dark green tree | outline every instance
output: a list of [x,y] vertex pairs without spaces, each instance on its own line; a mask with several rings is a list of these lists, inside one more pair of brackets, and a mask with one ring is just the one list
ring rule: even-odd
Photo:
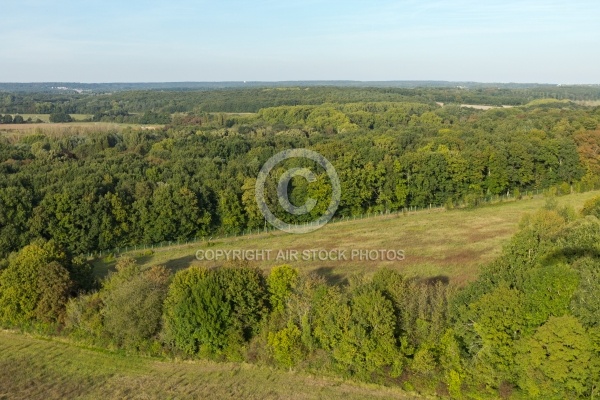
[[66,123],[71,122],[73,121],[72,117],[68,114],[63,112],[54,112],[56,113],[51,113],[49,117],[49,121],[53,123]]

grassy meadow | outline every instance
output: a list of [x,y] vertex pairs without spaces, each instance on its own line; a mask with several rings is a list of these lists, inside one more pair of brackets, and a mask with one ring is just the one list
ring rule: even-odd
[[266,368],[247,364],[219,363],[204,361],[169,361],[85,348],[57,340],[49,340],[5,331],[0,334],[0,399],[98,399],[102,398],[139,399],[336,399],[409,399],[414,397],[397,389],[347,382],[338,379],[318,377]]
[[[145,265],[164,265],[176,271],[194,265],[211,267],[226,264],[227,260],[209,261],[197,261],[196,251],[237,250],[271,250],[269,260],[248,262],[267,270],[276,265],[289,264],[303,271],[311,271],[323,275],[332,283],[339,282],[356,273],[372,274],[380,267],[392,268],[409,276],[432,277],[445,277],[458,284],[464,284],[477,276],[482,265],[489,262],[499,255],[503,246],[517,230],[522,217],[543,207],[547,199],[541,197],[503,202],[468,210],[458,209],[449,211],[438,209],[331,223],[312,233],[300,235],[290,234],[277,231],[233,238],[220,238],[190,244],[128,252]],[[380,250],[404,250],[404,260],[362,259],[358,256],[352,259],[352,250]],[[336,260],[336,253],[328,260],[314,259],[304,260],[303,253],[312,249],[345,250],[347,260]],[[569,205],[579,211],[586,200],[598,196],[600,191],[557,197],[559,205]],[[96,271],[101,277],[114,266],[114,257],[95,260]],[[299,253],[297,262],[287,257],[277,260],[278,250],[295,250]]]

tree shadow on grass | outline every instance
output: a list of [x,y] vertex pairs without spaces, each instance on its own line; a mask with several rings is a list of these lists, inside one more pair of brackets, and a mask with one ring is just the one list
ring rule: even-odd
[[444,284],[442,285],[447,285],[450,283],[450,279],[448,276],[442,275],[436,275],[438,276],[428,277],[420,277],[416,278],[417,281],[424,284],[432,286],[434,286],[439,283]]
[[341,274],[335,273],[333,267],[319,267],[312,272],[317,275],[324,278],[328,284],[333,285],[344,285],[348,284],[347,277]]
[[163,264],[165,267],[173,272],[176,272],[180,270],[185,269],[191,266],[196,259],[195,255],[188,255],[180,258],[172,259]]
[[104,279],[110,273],[116,271],[115,267],[118,260],[122,257],[129,257],[134,259],[138,265],[146,265],[150,264],[154,256],[153,254],[143,254],[141,255],[133,253],[133,254],[124,253],[122,254],[118,254],[115,256],[110,256],[110,258],[97,259],[92,261],[91,263],[93,267],[95,277],[99,279]]
[[153,259],[154,255],[152,254],[147,254],[140,256],[136,256],[134,255],[133,257],[139,265],[145,265],[149,263]]

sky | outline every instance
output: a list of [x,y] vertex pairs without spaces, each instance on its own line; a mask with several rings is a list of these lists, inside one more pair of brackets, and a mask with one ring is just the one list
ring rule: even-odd
[[219,81],[346,80],[375,81],[398,80],[446,80],[451,81],[600,84],[600,2],[596,0],[545,1],[449,0],[444,1],[266,0],[245,1],[235,0],[208,1],[172,0],[78,0],[0,0],[0,82],[148,82]]

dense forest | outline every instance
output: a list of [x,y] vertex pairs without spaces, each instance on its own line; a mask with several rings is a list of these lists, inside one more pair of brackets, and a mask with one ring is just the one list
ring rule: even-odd
[[[554,101],[526,107],[483,111],[424,103],[375,102],[272,107],[260,110],[256,115],[234,116],[222,113],[176,114],[164,129],[110,128],[94,133],[57,135],[34,134],[0,142],[0,205],[0,254],[4,257],[38,237],[52,239],[75,255],[127,246],[190,239],[216,233],[237,233],[265,226],[254,197],[256,176],[266,160],[279,151],[291,148],[311,148],[329,159],[339,173],[343,194],[337,216],[351,216],[369,212],[397,211],[408,207],[474,205],[481,199],[506,194],[522,195],[529,191],[554,187],[560,192],[583,191],[598,186],[599,110]],[[277,200],[275,178],[288,166],[301,161],[291,160],[275,171],[267,189],[267,200],[287,222],[303,222],[319,214],[327,203],[331,186],[326,178],[308,186],[305,179],[292,179],[290,199],[300,205],[307,196],[321,200],[311,213],[302,217],[285,216]]]
[[[406,89],[313,87],[160,92],[148,91],[103,94],[5,93],[0,113],[80,113],[111,121],[143,116],[163,127],[97,125],[93,130],[69,130],[0,136],[0,326],[65,335],[85,343],[154,355],[209,358],[250,362],[336,375],[456,398],[532,397],[549,398],[594,398],[600,383],[600,306],[596,294],[599,289],[600,199],[590,201],[581,212],[556,206],[551,195],[544,210],[528,217],[499,259],[486,267],[476,281],[461,289],[445,281],[407,278],[391,270],[381,270],[371,280],[357,275],[343,285],[333,285],[315,275],[303,275],[287,265],[268,272],[241,264],[213,270],[191,268],[173,274],[161,265],[144,270],[131,258],[121,258],[108,278],[98,282],[84,256],[94,251],[256,229],[266,225],[255,199],[255,183],[260,168],[274,153],[291,148],[310,148],[329,159],[338,172],[343,192],[337,217],[429,206],[475,207],[480,200],[509,194],[518,197],[539,189],[555,195],[600,188],[600,109],[563,101],[570,89],[553,88],[565,96],[535,95],[537,89]],[[309,196],[319,202],[305,217],[285,214],[277,201],[277,180],[286,168],[309,165],[306,160],[292,159],[276,168],[266,185],[267,201],[278,216],[289,222],[303,222],[321,214],[332,189],[321,168],[314,183],[301,179],[291,180],[290,201],[300,205]],[[435,101],[522,105],[483,111]]]

